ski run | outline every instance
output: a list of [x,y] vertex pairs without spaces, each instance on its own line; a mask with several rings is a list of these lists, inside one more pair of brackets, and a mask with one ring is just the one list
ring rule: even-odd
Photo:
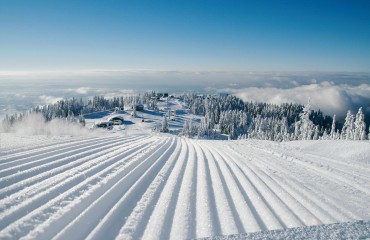
[[[50,143],[39,146],[8,149],[0,153],[0,239],[187,239],[285,229],[370,219],[370,168],[366,161],[332,157],[319,151],[303,151],[299,145],[306,142],[282,143],[252,140],[224,141],[198,140],[159,134],[140,134],[128,136],[114,134],[95,138],[73,139]],[[370,143],[362,143],[368,149]]]

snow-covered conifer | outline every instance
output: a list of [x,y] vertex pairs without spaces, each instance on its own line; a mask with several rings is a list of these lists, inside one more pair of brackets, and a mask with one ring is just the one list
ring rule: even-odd
[[185,119],[184,125],[182,131],[182,135],[185,136],[190,137],[190,138],[195,136],[197,133],[197,129],[195,125],[194,124],[192,119],[187,119],[186,121]]
[[305,104],[303,109],[301,113],[300,114],[300,134],[299,139],[306,140],[311,140],[314,126],[312,122],[309,118],[311,113],[311,108],[310,99],[307,104]]
[[333,118],[331,129],[330,136],[331,140],[334,140],[335,138],[336,132],[335,130],[336,126],[336,122],[335,124],[336,120],[336,116],[334,113]]
[[300,135],[300,125],[301,125],[300,121],[296,121],[294,125],[294,140],[298,140]]
[[283,141],[288,141],[289,139],[288,124],[287,117],[283,117],[281,130],[281,134],[283,139]]
[[198,128],[198,132],[197,134],[198,138],[204,138],[208,135],[207,133],[208,131],[207,126],[206,119],[204,116],[202,119],[201,117],[201,121],[200,124]]
[[330,135],[328,133],[327,129],[324,129],[323,136],[322,135],[322,140],[326,140],[330,139]]
[[365,140],[366,136],[366,125],[364,121],[364,115],[362,111],[362,107],[360,107],[357,114],[356,115],[355,124],[354,122],[355,127],[354,134],[354,140]]
[[315,128],[313,140],[318,140],[319,138],[319,127],[317,126],[315,126]]
[[229,138],[233,140],[236,139],[237,139],[237,134],[234,124],[231,124],[230,133],[229,134]]
[[162,121],[161,131],[163,132],[167,132],[169,131],[168,127],[168,123],[167,118],[164,114]]
[[136,105],[136,98],[134,98],[133,103],[133,107],[132,116],[135,117],[137,116]]
[[342,130],[342,134],[341,139],[344,140],[353,140],[354,121],[354,116],[352,114],[350,110],[348,110],[347,113],[344,124]]

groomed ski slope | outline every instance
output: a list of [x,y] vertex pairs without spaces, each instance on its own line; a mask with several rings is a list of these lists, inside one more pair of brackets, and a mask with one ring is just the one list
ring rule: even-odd
[[370,166],[360,161],[345,160],[303,152],[298,147],[263,141],[220,141],[198,140],[160,135],[138,135],[126,136],[112,135],[103,137],[71,140],[42,146],[3,151],[0,155],[0,239],[18,239],[22,237],[37,239],[139,239],[177,239],[196,238],[308,226],[370,219]]

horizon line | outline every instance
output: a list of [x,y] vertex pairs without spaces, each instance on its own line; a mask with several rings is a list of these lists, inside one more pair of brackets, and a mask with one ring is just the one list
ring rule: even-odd
[[370,74],[370,71],[348,71],[344,70],[340,71],[318,70],[221,70],[206,70],[208,69],[200,70],[186,70],[164,69],[155,69],[144,68],[140,69],[75,69],[53,70],[0,70],[0,76],[21,76],[29,74],[38,74],[42,75],[47,74],[74,74],[109,73],[186,73],[190,74],[209,73],[243,73],[247,74],[280,73],[324,73],[328,74],[333,73],[342,73],[365,74]]

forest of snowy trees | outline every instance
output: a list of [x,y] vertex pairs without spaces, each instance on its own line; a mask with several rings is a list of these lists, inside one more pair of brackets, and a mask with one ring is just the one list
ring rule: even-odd
[[192,93],[188,94],[184,94],[183,99],[192,114],[204,116],[199,124],[195,123],[190,120],[185,123],[182,133],[184,136],[212,138],[215,134],[215,130],[228,135],[230,139],[245,138],[278,141],[305,140],[337,140],[341,139],[346,140],[361,140],[370,139],[366,132],[366,125],[364,119],[364,114],[361,107],[355,116],[349,110],[343,126],[336,121],[336,116],[326,116],[320,111],[313,111],[309,102],[305,105],[295,104],[290,103],[278,105],[265,103],[245,102],[234,96],[208,96],[206,97]]
[[[361,140],[370,139],[370,134],[366,127],[363,110],[359,109],[356,116],[349,110],[343,124],[338,122],[335,115],[332,117],[324,115],[321,111],[312,110],[309,102],[304,105],[289,103],[278,105],[265,103],[245,102],[233,95],[200,95],[193,93],[185,93],[179,97],[188,108],[190,113],[201,116],[200,122],[196,122],[191,119],[186,120],[180,134],[187,137],[208,138],[214,138],[218,134],[226,134],[231,139],[238,139],[245,138],[278,141],[307,140],[341,140]],[[34,107],[27,112],[6,116],[2,123],[4,130],[8,129],[16,122],[33,113],[41,113],[45,120],[49,121],[56,118],[83,122],[83,115],[90,113],[139,104],[144,104],[149,110],[157,110],[156,101],[152,101],[157,94],[153,91],[133,96],[106,98],[102,96],[96,96],[86,102],[81,99],[73,99],[61,100],[54,104]],[[167,119],[164,118],[161,131],[168,132],[168,127]]]
[[144,104],[148,105],[148,109],[156,109],[155,103],[148,102],[151,97],[155,96],[156,93],[154,92],[147,92],[142,95],[137,95],[133,96],[106,98],[102,96],[95,96],[91,99],[85,102],[81,99],[76,99],[76,98],[60,100],[54,104],[50,104],[39,106],[34,107],[27,111],[22,113],[17,113],[13,115],[6,115],[5,119],[2,120],[2,125],[5,130],[9,129],[15,122],[21,121],[24,117],[29,115],[33,113],[41,113],[45,120],[49,121],[56,118],[69,120],[74,121],[82,120],[84,114],[92,113],[117,108],[124,108],[125,105]]

